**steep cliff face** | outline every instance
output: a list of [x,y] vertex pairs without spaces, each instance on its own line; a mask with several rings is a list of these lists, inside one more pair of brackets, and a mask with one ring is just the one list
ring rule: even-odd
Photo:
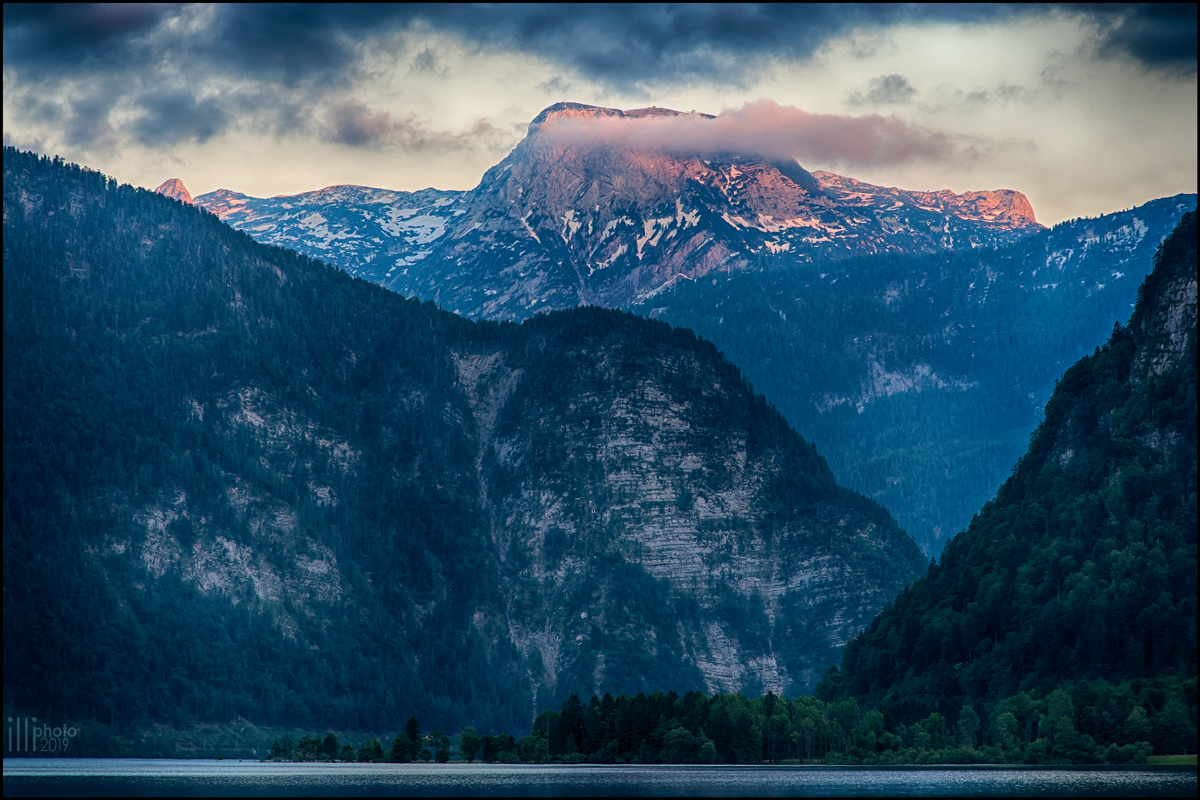
[[707,342],[658,322],[595,308],[545,315],[521,325],[469,322],[283,250],[264,248],[199,211],[76,169],[6,149],[4,190],[5,346],[5,702],[70,717],[99,706],[123,721],[250,718],[291,724],[395,727],[415,711],[431,723],[516,729],[571,691],[746,688],[798,691],[812,684],[847,639],[919,571],[924,559],[880,506],[836,485],[822,460]]
[[[868,209],[889,208],[896,209],[910,206],[941,213],[959,220],[984,224],[985,228],[997,233],[1009,230],[1023,230],[1028,233],[1041,229],[1029,201],[1022,193],[1011,190],[977,191],[956,194],[948,190],[933,192],[923,192],[876,186],[825,171],[816,171],[812,175],[818,179],[826,193],[836,196],[848,205],[856,204]],[[966,246],[979,246],[981,239],[969,239]],[[946,241],[947,246],[954,246],[953,241]]]
[[1138,352],[1131,369],[1131,380],[1139,384],[1178,367],[1181,360],[1186,358],[1189,345],[1194,348],[1197,323],[1197,275],[1196,271],[1197,225],[1195,210],[1186,215],[1174,234],[1162,244],[1156,268],[1139,289],[1139,302],[1130,323],[1131,333],[1138,346]]
[[903,576],[920,567],[919,558],[880,509],[836,488],[824,462],[759,399],[752,397],[709,347],[685,347],[688,338],[649,350],[630,341],[630,333],[654,336],[643,321],[625,318],[621,330],[613,330],[602,312],[587,310],[530,323],[530,341],[509,352],[462,354],[457,363],[478,424],[480,489],[503,568],[509,632],[531,663],[544,665],[530,679],[553,690],[601,692],[632,684],[648,689],[671,675],[697,674],[706,690],[798,691],[816,682],[822,665],[864,623],[865,609],[885,604],[891,587],[856,581],[856,576],[888,573],[888,559],[899,557]]
[[[521,320],[539,311],[588,304],[619,308],[645,299],[680,280],[695,280],[716,271],[737,272],[771,254],[791,263],[885,252],[922,252],[1008,243],[1040,228],[1025,197],[1017,192],[925,193],[878,187],[829,173],[810,173],[793,160],[738,153],[689,153],[610,142],[578,142],[553,136],[556,123],[609,119],[681,116],[676,111],[654,108],[627,111],[562,102],[543,111],[530,125],[528,136],[471,191],[455,198],[454,212],[426,212],[448,223],[428,235],[430,246],[416,248],[373,233],[371,226],[346,230],[335,242],[314,239],[302,219],[262,200],[245,199],[256,208],[254,220],[229,213],[221,193],[202,196],[196,201],[262,241],[294,246],[403,293],[438,301],[443,307],[473,317]],[[363,216],[366,210],[351,200],[337,215]],[[374,265],[379,258],[388,262],[386,271]]]

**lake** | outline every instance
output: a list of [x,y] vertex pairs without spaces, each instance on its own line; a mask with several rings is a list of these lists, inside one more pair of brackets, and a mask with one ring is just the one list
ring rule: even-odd
[[3,795],[168,796],[402,795],[430,796],[467,795],[602,796],[610,795],[677,796],[921,796],[932,795],[1039,796],[1195,796],[1198,787],[1196,767],[1088,768],[938,767],[643,766],[569,766],[462,764],[290,764],[230,761],[62,759],[5,759],[3,763]]

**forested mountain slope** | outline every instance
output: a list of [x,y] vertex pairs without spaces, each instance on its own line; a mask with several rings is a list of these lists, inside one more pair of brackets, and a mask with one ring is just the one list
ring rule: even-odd
[[949,537],[963,529],[1024,451],[1056,380],[1069,365],[1104,341],[1116,320],[1127,320],[1140,282],[1150,271],[1154,250],[1196,202],[1194,195],[1178,195],[1098,218],[1066,222],[1005,248],[914,255],[897,254],[796,265],[785,261],[767,263],[763,271],[679,285],[629,309],[688,328],[715,343],[828,459],[837,479],[885,504],[926,552],[936,555]]
[[537,711],[576,692],[671,689],[800,691],[811,686],[848,640],[924,567],[919,550],[877,503],[836,485],[826,464],[711,345],[685,330],[615,311],[578,308],[522,323],[472,323],[289,251],[258,244],[196,207],[117,183],[95,172],[4,148],[4,694],[6,707],[44,717],[115,724],[233,720],[353,729],[394,729],[415,712],[427,726],[526,730]]
[[[1129,326],[1115,328],[1108,342],[1067,370],[1047,406],[1045,418],[1010,477],[964,532],[949,541],[939,562],[845,648],[841,670],[829,673],[818,691],[825,699],[861,698],[896,722],[911,722],[935,710],[953,720],[963,706],[983,707],[997,737],[1058,745],[1079,731],[1103,741],[1157,738],[1167,752],[1195,752],[1197,644],[1197,406],[1196,381],[1197,213],[1189,212],[1161,247],[1154,270],[1142,287]],[[1031,702],[1026,690],[1048,695],[1057,686],[1063,687],[1045,725],[1029,717]],[[1120,699],[1143,695],[1145,707]]]

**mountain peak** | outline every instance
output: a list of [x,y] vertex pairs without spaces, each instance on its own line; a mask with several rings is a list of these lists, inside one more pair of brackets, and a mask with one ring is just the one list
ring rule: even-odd
[[635,118],[681,116],[692,114],[709,119],[716,118],[712,115],[695,112],[684,112],[655,106],[626,110],[591,105],[566,101],[549,105],[534,118],[529,127],[529,133],[533,134],[544,123],[552,119],[618,117],[616,118]]
[[[1006,244],[1041,229],[1026,196],[1008,189],[965,193],[909,191],[872,185],[828,172],[809,172],[793,156],[758,152],[752,142],[677,136],[674,132],[720,126],[712,115],[657,107],[620,109],[562,101],[544,108],[530,123],[528,135],[469,192],[457,194],[428,190],[411,194],[342,186],[271,201],[206,194],[196,201],[231,224],[273,244],[296,247],[398,291],[435,300],[457,313],[499,319],[520,319],[542,310],[588,304],[619,307],[651,297],[679,280],[695,281],[715,271],[729,273],[768,263],[805,263],[820,259],[888,252],[929,252]],[[320,206],[320,214],[295,216],[295,206]]]
[[181,180],[177,178],[172,178],[167,180],[157,187],[155,191],[160,194],[183,202],[189,204],[193,204],[192,197]]
[[542,110],[531,122],[529,128],[529,134],[533,133],[545,122],[554,118],[591,118],[605,116],[624,116],[624,112],[618,109],[608,108],[573,102],[563,101],[551,105]]

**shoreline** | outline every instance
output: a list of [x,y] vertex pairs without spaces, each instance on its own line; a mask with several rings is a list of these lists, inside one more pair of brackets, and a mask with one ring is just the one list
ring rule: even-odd
[[[752,771],[756,770],[839,771],[1059,771],[1196,771],[1198,764],[905,764],[883,765],[771,764],[547,764],[465,762],[432,763],[285,761],[263,761],[255,759],[149,758],[76,758],[61,756],[37,758],[3,758],[4,776],[9,776],[10,766],[19,769],[36,764],[104,765],[127,764],[151,765],[156,764],[209,765],[292,768],[387,771],[441,770],[462,768],[530,771],[537,770],[647,770]],[[44,768],[39,768],[36,772],[44,774]]]

